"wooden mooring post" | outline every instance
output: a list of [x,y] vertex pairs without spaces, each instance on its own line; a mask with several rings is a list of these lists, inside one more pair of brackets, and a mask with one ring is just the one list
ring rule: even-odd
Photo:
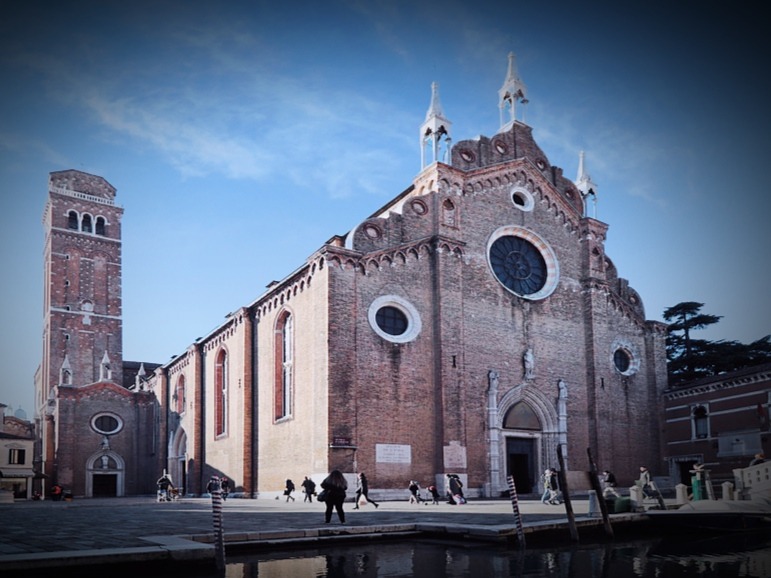
[[570,534],[573,541],[578,542],[579,538],[575,518],[569,493],[569,489],[565,469],[565,462],[562,449],[562,444],[557,445],[557,454],[559,465],[559,470],[558,475],[560,490],[561,491],[565,506]]
[[614,533],[610,521],[606,502],[605,502],[603,489],[600,483],[598,475],[598,470],[592,453],[591,448],[587,448],[588,459],[590,466],[590,473],[589,471],[590,482],[596,494],[599,505],[605,531],[606,535],[612,538],[614,537]]
[[510,498],[515,519],[517,531],[517,537],[519,546],[523,548],[525,547],[525,539],[521,514],[518,502],[518,497],[513,476],[509,475],[507,479],[509,490]]

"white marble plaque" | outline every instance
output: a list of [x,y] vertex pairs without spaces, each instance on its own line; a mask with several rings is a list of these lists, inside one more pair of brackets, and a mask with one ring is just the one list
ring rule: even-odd
[[381,463],[396,463],[411,464],[411,445],[391,444],[376,444],[376,462]]

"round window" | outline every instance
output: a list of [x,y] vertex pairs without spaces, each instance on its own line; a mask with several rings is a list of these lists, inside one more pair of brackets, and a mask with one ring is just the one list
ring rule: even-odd
[[105,435],[109,435],[117,433],[122,429],[123,425],[122,420],[114,414],[103,413],[97,415],[92,418],[91,425],[92,429],[98,433]]
[[516,294],[524,296],[536,293],[542,289],[546,282],[546,263],[543,257],[534,245],[521,237],[511,236],[503,236],[496,240],[490,248],[490,261],[495,275],[502,284]]
[[634,375],[640,369],[640,362],[639,357],[636,352],[636,347],[632,344],[625,340],[618,340],[611,346],[611,361],[616,371],[623,375],[628,376]]
[[376,322],[379,328],[388,334],[393,336],[403,335],[407,329],[408,325],[408,320],[404,312],[397,308],[392,306],[386,306],[379,309],[376,314]]
[[369,307],[368,318],[370,325],[379,336],[394,343],[404,343],[414,340],[421,331],[421,324],[420,317],[415,307],[403,298],[393,295],[378,297]]
[[617,370],[622,373],[626,372],[629,370],[631,363],[631,359],[629,354],[626,350],[622,349],[617,349],[614,353],[614,364]]
[[556,256],[550,247],[536,234],[524,228],[515,226],[507,226],[500,229],[493,234],[488,242],[488,263],[495,277],[507,290],[518,296],[532,300],[545,298],[553,292],[558,284],[559,274]]

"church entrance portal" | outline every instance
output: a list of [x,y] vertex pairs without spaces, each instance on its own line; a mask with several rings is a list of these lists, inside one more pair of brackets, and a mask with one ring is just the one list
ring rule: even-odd
[[93,487],[93,497],[117,497],[117,474],[94,474],[92,479]]
[[520,438],[508,437],[506,441],[506,476],[513,476],[518,495],[519,494],[526,494],[534,492],[536,465],[536,440]]

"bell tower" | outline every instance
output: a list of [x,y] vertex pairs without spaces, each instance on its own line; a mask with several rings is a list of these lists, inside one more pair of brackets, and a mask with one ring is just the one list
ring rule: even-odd
[[45,238],[44,245],[43,350],[41,366],[37,375],[35,403],[40,420],[41,449],[44,472],[50,475],[59,442],[55,437],[60,435],[58,399],[62,389],[77,388],[106,381],[121,385],[123,359],[122,344],[121,225],[123,209],[115,204],[116,189],[101,177],[74,170],[66,170],[49,173],[48,197],[43,217]]

